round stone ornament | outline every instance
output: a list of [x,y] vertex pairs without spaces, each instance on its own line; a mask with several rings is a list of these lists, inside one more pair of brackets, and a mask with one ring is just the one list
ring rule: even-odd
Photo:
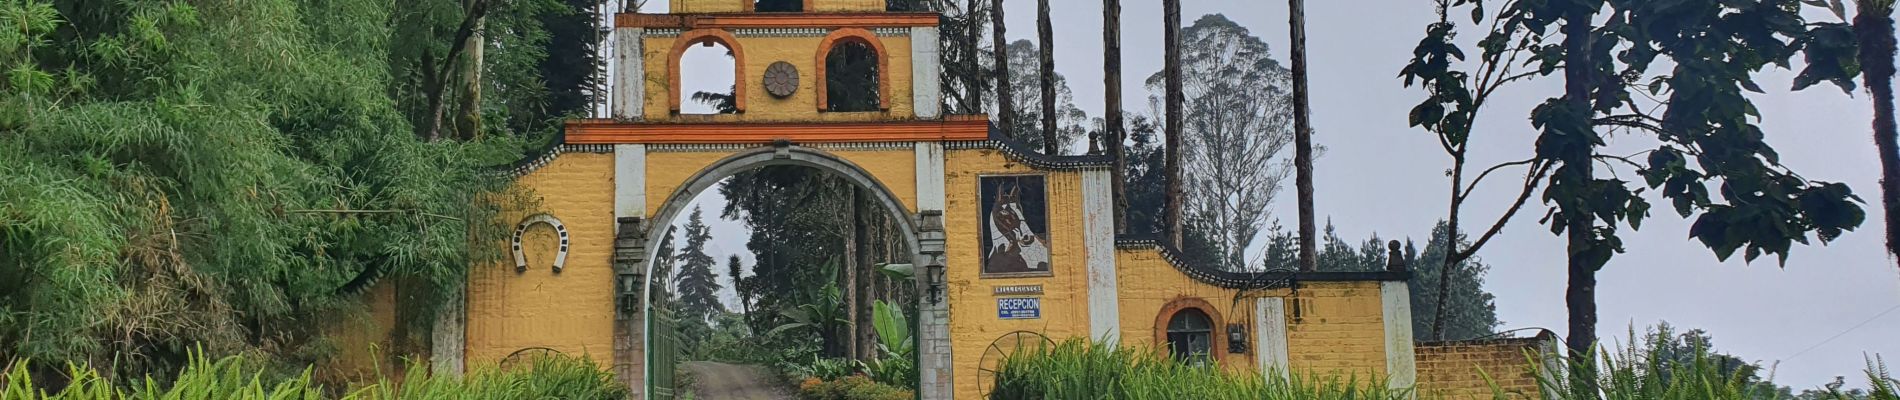
[[799,85],[799,74],[795,66],[782,60],[768,65],[763,77],[763,84],[768,93],[777,98],[784,98],[789,97],[795,93]]

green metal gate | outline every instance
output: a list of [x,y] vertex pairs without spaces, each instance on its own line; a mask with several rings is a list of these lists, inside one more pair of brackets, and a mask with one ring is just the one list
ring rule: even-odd
[[661,307],[657,307],[651,310],[650,326],[647,331],[649,335],[647,368],[649,376],[647,382],[648,392],[653,400],[671,400],[676,398],[676,377],[681,339],[677,331],[677,322],[671,311]]

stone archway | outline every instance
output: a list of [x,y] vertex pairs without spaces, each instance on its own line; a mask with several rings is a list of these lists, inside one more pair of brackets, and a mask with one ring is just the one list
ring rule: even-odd
[[622,221],[617,247],[637,246],[616,257],[623,268],[633,268],[639,282],[637,315],[619,324],[628,343],[616,351],[618,357],[630,356],[638,360],[638,371],[622,371],[635,376],[622,376],[646,398],[654,398],[655,364],[672,360],[654,360],[653,348],[652,291],[654,261],[647,251],[659,247],[669,223],[683,213],[696,197],[722,180],[742,172],[765,166],[791,165],[815,168],[845,179],[870,192],[897,223],[918,269],[914,283],[920,296],[915,331],[921,343],[916,354],[921,380],[925,382],[945,381],[943,385],[919,384],[919,391],[924,399],[950,399],[947,382],[950,372],[947,305],[941,292],[931,290],[930,284],[942,285],[941,278],[928,271],[942,271],[944,246],[941,210],[910,211],[891,190],[875,178],[871,172],[841,157],[822,150],[781,142],[771,146],[739,151],[705,167],[687,179],[673,191],[647,221]]

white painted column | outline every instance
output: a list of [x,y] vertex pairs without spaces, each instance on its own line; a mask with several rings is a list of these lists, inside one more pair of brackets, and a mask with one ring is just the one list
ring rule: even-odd
[[637,120],[642,118],[645,100],[645,75],[643,36],[645,28],[631,27],[614,28],[614,68],[612,72],[611,101],[610,111],[613,118],[625,120]]
[[939,52],[939,32],[937,27],[912,27],[910,35],[912,54],[912,96],[914,111],[919,119],[935,119],[940,117],[942,100],[941,95],[940,66],[941,58]]
[[[633,270],[644,266],[644,251],[638,247],[644,245],[638,237],[623,237],[621,218],[646,218],[645,163],[646,149],[644,144],[619,144],[613,146],[613,216],[616,228],[615,255],[616,280],[628,279],[633,282],[616,282],[616,296],[624,296],[636,289],[641,296],[639,301],[644,301],[645,286],[640,277],[646,272]],[[647,314],[642,307],[628,318],[617,319],[615,356],[616,372],[622,374],[623,382],[633,388],[632,399],[646,399],[645,384],[650,378],[646,366],[646,344],[650,340],[646,327]],[[627,315],[616,310],[618,317]],[[627,274],[637,274],[630,278]]]
[[1093,339],[1113,343],[1117,341],[1120,330],[1119,296],[1114,251],[1114,208],[1112,192],[1112,175],[1108,169],[1090,169],[1082,171],[1084,239],[1088,280],[1087,302],[1089,313],[1090,334]]
[[1385,338],[1386,370],[1389,387],[1396,388],[1412,388],[1416,382],[1416,362],[1412,328],[1409,289],[1406,281],[1383,281],[1380,287]]
[[[939,142],[916,142],[915,147],[915,168],[917,192],[917,211],[920,216],[917,255],[913,263],[925,277],[918,286],[919,294],[928,291],[922,283],[929,279],[927,269],[934,263],[945,263],[945,239],[941,227],[942,215],[925,218],[920,217],[924,211],[941,211],[946,207],[945,174],[945,148]],[[949,330],[948,293],[944,293],[944,301],[932,302],[927,296],[919,298],[919,311],[917,333],[919,338],[918,359],[919,386],[918,395],[922,400],[951,400],[954,396],[952,351]]]
[[945,161],[944,146],[937,142],[917,142],[915,146],[915,154],[917,197],[917,211],[930,210],[942,210],[946,207],[945,190]]
[[1285,298],[1269,297],[1257,299],[1255,308],[1256,358],[1262,375],[1275,374],[1282,378],[1290,377],[1288,334],[1288,325]]
[[646,167],[645,162],[646,150],[644,144],[614,144],[614,196],[613,201],[615,218],[645,217],[646,197],[644,182]]

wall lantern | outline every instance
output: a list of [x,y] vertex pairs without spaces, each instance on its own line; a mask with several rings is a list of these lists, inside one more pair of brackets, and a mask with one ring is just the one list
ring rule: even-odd
[[623,273],[617,274],[618,298],[621,318],[629,318],[635,314],[640,306],[641,286],[641,274],[635,273]]
[[946,273],[946,267],[940,263],[932,263],[926,267],[928,291],[929,296],[932,303],[942,303],[945,289]]
[[1235,354],[1243,354],[1248,352],[1248,344],[1245,324],[1229,324],[1227,328],[1228,352]]

